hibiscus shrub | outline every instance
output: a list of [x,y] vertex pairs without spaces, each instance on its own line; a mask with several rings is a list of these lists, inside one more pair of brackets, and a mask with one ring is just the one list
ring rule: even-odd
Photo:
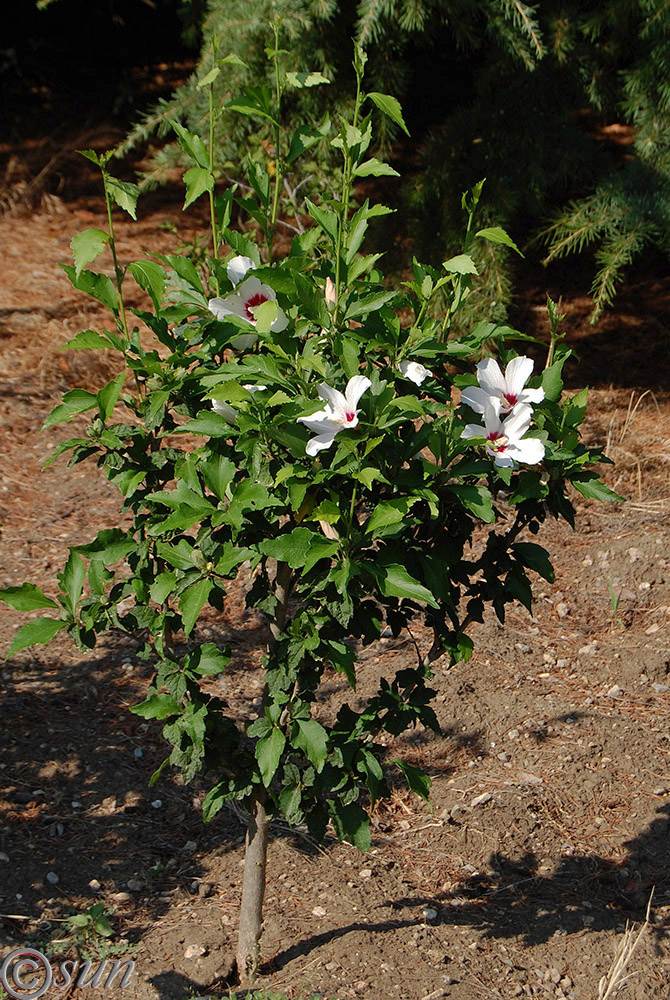
[[[511,601],[531,609],[532,574],[554,579],[548,553],[532,539],[548,516],[574,522],[569,486],[588,497],[614,499],[591,467],[604,456],[579,442],[586,393],[565,397],[560,373],[568,356],[556,331],[559,318],[551,302],[553,333],[547,367],[534,377],[532,361],[509,348],[521,333],[484,321],[464,336],[451,336],[452,322],[477,276],[470,250],[478,240],[514,245],[502,229],[473,226],[481,186],[463,198],[466,227],[464,246],[438,270],[417,263],[400,289],[385,285],[378,253],[361,251],[370,220],[388,211],[383,205],[351,201],[356,179],[396,173],[370,153],[373,106],[404,128],[401,110],[394,98],[362,90],[364,53],[356,51],[357,95],[351,121],[340,121],[329,142],[342,154],[342,190],[338,199],[305,204],[304,223],[282,260],[273,259],[279,187],[303,151],[322,137],[304,128],[287,137],[281,132],[281,102],[286,88],[321,83],[323,78],[285,73],[275,46],[276,93],[258,87],[220,113],[269,117],[277,129],[271,170],[250,161],[247,186],[216,193],[211,148],[176,123],[178,139],[194,164],[186,173],[187,203],[204,194],[211,200],[213,255],[201,270],[186,256],[164,255],[124,264],[117,257],[113,205],[135,214],[137,189],[109,174],[109,156],[84,153],[101,166],[110,230],[88,230],[73,239],[74,265],[65,269],[73,285],[109,307],[114,329],[81,332],[65,347],[115,350],[121,372],[97,393],[80,388],[66,393],[44,426],[91,414],[85,433],[59,445],[54,456],[70,451],[72,464],[93,457],[120,491],[124,523],[71,550],[54,599],[28,583],[1,591],[3,600],[21,610],[52,609],[51,616],[32,620],[17,633],[9,655],[64,630],[85,650],[108,628],[138,637],[156,675],[136,715],[161,721],[171,751],[164,763],[180,768],[187,782],[205,768],[210,786],[202,810],[207,821],[234,799],[248,811],[249,823],[238,964],[242,976],[257,967],[268,823],[276,815],[322,839],[328,826],[363,850],[370,845],[369,807],[388,793],[394,770],[422,797],[431,783],[420,769],[389,757],[378,737],[421,725],[439,732],[429,685],[432,663],[444,656],[453,664],[473,654],[468,628],[491,605],[501,622]],[[223,607],[231,580],[249,580],[246,601],[267,622],[263,699],[257,718],[238,718],[217,695],[215,680],[232,658],[225,641],[204,641],[197,623]],[[415,625],[416,663],[379,682],[379,691],[358,709],[344,702],[334,719],[319,710],[319,686],[337,672],[355,690],[357,652],[387,629],[395,636]],[[152,307],[133,311],[143,328],[129,326],[123,288],[131,280],[143,288]],[[104,251],[112,252],[112,277],[86,267]],[[245,232],[229,228],[234,201],[251,220]],[[480,555],[472,547],[474,536],[487,538]],[[433,303],[448,303],[437,316]]]

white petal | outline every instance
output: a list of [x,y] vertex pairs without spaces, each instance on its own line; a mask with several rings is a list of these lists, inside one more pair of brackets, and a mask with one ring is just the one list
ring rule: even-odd
[[477,364],[477,377],[480,385],[489,395],[498,396],[502,394],[505,390],[505,380],[501,370],[497,362],[492,358],[488,358]]
[[508,393],[518,396],[532,373],[534,365],[533,360],[525,356],[520,356],[512,359],[508,364],[505,373],[505,379]]
[[221,400],[213,399],[212,401],[212,407],[214,411],[224,417],[229,423],[234,424],[237,417],[237,413],[235,409],[227,403]]
[[488,402],[500,409],[499,397],[492,397],[482,388],[475,386],[470,386],[463,390],[461,396],[461,401],[470,407],[473,411],[483,414],[486,408]]
[[255,268],[255,264],[251,258],[239,255],[231,259],[227,266],[227,274],[229,279],[234,286],[238,284],[244,278],[248,271]]
[[398,368],[403,376],[417,385],[421,385],[426,378],[432,376],[433,372],[420,363],[412,361],[405,360],[398,363]]
[[329,448],[333,442],[336,434],[341,428],[336,428],[327,433],[322,434],[309,440],[306,446],[306,453],[313,458],[319,451]]
[[487,433],[486,429],[483,426],[475,424],[467,424],[461,433],[461,438],[486,437]]
[[325,383],[321,383],[318,387],[318,393],[321,398],[328,403],[331,410],[331,416],[336,413],[339,418],[344,419],[347,409],[347,399],[340,391],[329,386]]
[[545,395],[544,391],[541,387],[536,389],[532,388],[524,388],[521,393],[518,394],[518,402],[525,403],[538,403],[542,401]]
[[501,433],[508,435],[508,431],[506,427],[500,419],[500,413],[499,402],[489,397],[485,402],[483,414],[487,434],[494,432]]
[[356,375],[350,379],[345,390],[345,395],[347,403],[355,410],[362,395],[372,384],[368,377],[360,375]]
[[266,299],[270,299],[274,300],[276,296],[273,290],[268,286],[264,284],[255,276],[251,276],[238,285],[235,291],[235,295],[244,303],[256,296],[261,296]]
[[243,300],[236,294],[231,294],[224,299],[218,298],[213,299],[208,302],[209,309],[217,319],[224,320],[226,316],[233,314],[242,318],[248,320]]
[[532,414],[531,407],[524,403],[520,403],[515,405],[511,412],[504,421],[502,426],[503,432],[508,438],[512,439],[521,438],[528,429],[530,425]]
[[492,457],[496,466],[501,467],[514,467],[514,462],[509,453],[497,452],[493,451],[492,449],[486,448],[487,453]]
[[542,461],[545,453],[545,449],[543,443],[537,438],[529,437],[509,443],[508,450],[514,459],[525,464],[536,464]]
[[308,416],[296,418],[296,422],[301,422],[311,430],[316,433],[325,433],[331,430],[340,429],[341,424],[331,419],[329,410],[324,409]]
[[254,346],[259,337],[255,333],[243,334],[238,336],[231,341],[231,347],[236,350],[246,350]]

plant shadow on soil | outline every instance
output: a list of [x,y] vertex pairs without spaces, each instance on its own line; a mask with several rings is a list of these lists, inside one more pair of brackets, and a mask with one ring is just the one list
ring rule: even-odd
[[[6,806],[0,814],[9,833],[2,841],[11,863],[2,871],[4,907],[37,913],[46,905],[62,918],[100,891],[90,881],[96,878],[111,895],[126,887],[121,933],[135,943],[171,908],[169,892],[179,888],[196,896],[207,872],[194,856],[194,849],[223,855],[240,847],[244,836],[241,820],[227,809],[211,824],[203,827],[199,809],[203,791],[196,781],[187,787],[164,779],[150,790],[147,779],[165,754],[159,730],[127,712],[127,706],[140,699],[138,669],[129,665],[137,646],[124,640],[98,658],[59,664],[45,656],[14,660],[13,672],[4,674],[4,732],[3,770],[16,776],[6,793]],[[516,859],[499,854],[490,858],[488,875],[475,875],[458,886],[458,893],[410,894],[387,899],[389,918],[378,922],[355,921],[305,937],[274,955],[262,974],[277,973],[331,941],[357,931],[382,935],[409,926],[423,926],[415,911],[426,905],[439,911],[433,925],[475,926],[486,938],[505,939],[523,933],[524,946],[532,947],[558,934],[577,934],[587,922],[593,931],[617,928],[624,919],[643,920],[652,887],[662,896],[670,890],[666,859],[670,804],[664,804],[644,831],[621,845],[628,853],[618,864],[594,854],[561,858],[551,874],[539,874],[540,859],[530,852]],[[161,998],[168,1000],[191,991],[222,987],[222,978],[206,987],[175,971],[164,970],[149,979]],[[482,748],[478,732],[443,734],[474,757]],[[312,845],[283,824],[274,824],[273,837],[289,837],[294,850],[312,854]],[[20,923],[4,919],[11,940],[22,933]],[[58,885],[49,884],[49,872],[58,874]],[[417,733],[409,740],[423,742],[427,738]],[[133,891],[133,878],[143,885]],[[448,768],[430,768],[434,775]]]

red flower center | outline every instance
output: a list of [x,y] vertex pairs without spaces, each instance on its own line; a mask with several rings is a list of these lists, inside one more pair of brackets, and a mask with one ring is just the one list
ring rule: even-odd
[[268,297],[261,292],[258,292],[245,301],[244,306],[247,317],[250,321],[255,322],[255,316],[253,310],[264,302],[268,301]]
[[508,443],[508,439],[501,431],[492,431],[487,435],[487,439],[492,450],[502,453],[506,450]]
[[503,393],[503,399],[508,403],[511,408],[517,403],[518,397],[515,393]]
[[350,411],[346,411],[345,414],[345,419],[347,423],[352,422],[355,418],[355,412]]

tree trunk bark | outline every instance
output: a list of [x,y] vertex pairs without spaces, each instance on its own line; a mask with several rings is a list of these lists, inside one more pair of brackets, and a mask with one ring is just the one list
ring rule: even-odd
[[265,807],[266,801],[266,790],[259,786],[254,795],[250,809],[246,839],[245,860],[237,953],[237,965],[241,983],[252,985],[260,963],[260,950],[259,943],[262,931],[262,911],[265,887],[269,820]]

